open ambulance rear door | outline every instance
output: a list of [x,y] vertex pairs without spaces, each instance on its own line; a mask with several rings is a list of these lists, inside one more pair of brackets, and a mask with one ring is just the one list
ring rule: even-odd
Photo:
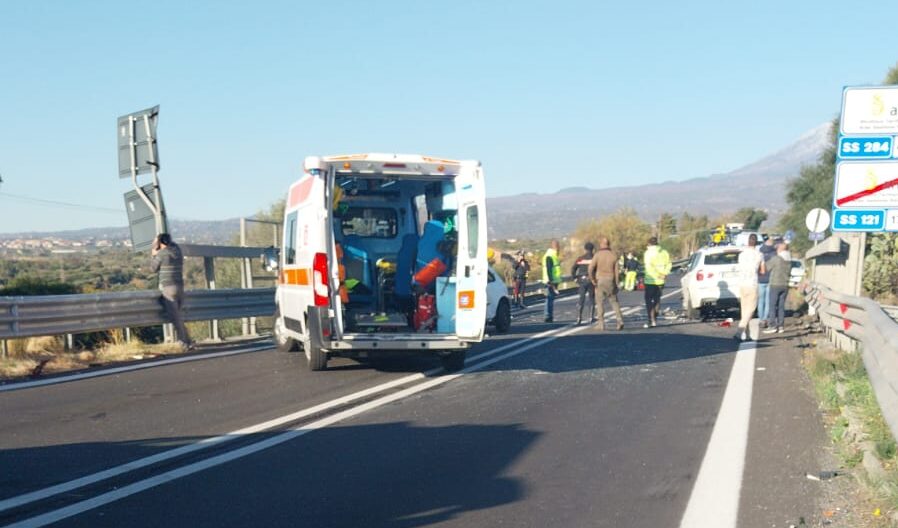
[[463,162],[455,181],[455,190],[458,202],[458,245],[456,291],[456,333],[458,338],[467,341],[480,342],[483,338],[486,318],[487,298],[486,292],[488,267],[487,254],[487,228],[485,204],[485,188],[482,168],[478,162]]

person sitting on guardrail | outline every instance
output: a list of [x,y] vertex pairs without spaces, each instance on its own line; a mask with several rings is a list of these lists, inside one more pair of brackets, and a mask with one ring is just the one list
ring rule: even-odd
[[757,248],[758,237],[753,232],[748,239],[748,245],[739,253],[737,266],[741,276],[740,297],[740,313],[739,332],[734,336],[744,342],[749,339],[747,330],[758,304],[758,281],[759,273],[765,273],[766,269],[763,256]]
[[162,293],[162,303],[165,311],[174,326],[178,339],[185,349],[190,350],[194,348],[194,343],[190,338],[181,313],[181,306],[184,292],[183,273],[183,255],[180,248],[172,239],[169,233],[160,233],[156,238],[151,251],[151,270],[158,274],[159,286]]
[[782,333],[784,329],[785,303],[788,291],[788,284],[791,271],[791,256],[784,241],[777,244],[777,254],[767,262],[769,278],[769,313],[767,323],[768,328],[763,332],[768,334],[777,333]]

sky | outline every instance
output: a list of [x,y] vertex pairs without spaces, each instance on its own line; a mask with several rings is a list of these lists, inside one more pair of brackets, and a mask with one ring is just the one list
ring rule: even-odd
[[863,4],[816,0],[585,2],[381,1],[132,2],[4,0],[0,8],[0,233],[127,225],[122,195],[131,189],[130,180],[117,178],[116,117],[159,104],[160,184],[170,218],[210,220],[250,216],[282,197],[307,156],[363,152],[398,152],[483,161],[489,196],[555,191],[572,185],[598,188],[694,178],[733,170],[775,151],[839,113],[842,86],[879,83],[898,58],[897,3],[879,2],[874,13]]

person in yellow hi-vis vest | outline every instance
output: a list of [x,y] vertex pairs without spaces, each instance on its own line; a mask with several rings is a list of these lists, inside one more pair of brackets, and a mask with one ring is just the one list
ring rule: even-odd
[[554,300],[558,293],[558,289],[561,283],[562,275],[559,252],[560,246],[558,240],[553,240],[549,248],[544,255],[542,262],[542,280],[546,287],[545,322],[553,322],[554,310]]
[[657,326],[657,317],[659,312],[662,292],[666,276],[670,273],[671,269],[670,257],[667,251],[659,246],[657,238],[653,236],[649,240],[644,256],[644,273],[645,299],[648,319],[644,326],[646,328]]

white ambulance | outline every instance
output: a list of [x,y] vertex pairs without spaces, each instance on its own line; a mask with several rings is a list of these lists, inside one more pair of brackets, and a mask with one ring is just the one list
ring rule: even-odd
[[464,364],[466,348],[483,339],[486,316],[488,264],[484,177],[479,161],[457,161],[416,155],[360,154],[343,156],[305,158],[302,177],[291,185],[287,194],[276,303],[274,337],[277,348],[284,351],[303,348],[311,370],[324,370],[331,356],[362,358],[399,351],[438,354],[447,370],[459,370]]

